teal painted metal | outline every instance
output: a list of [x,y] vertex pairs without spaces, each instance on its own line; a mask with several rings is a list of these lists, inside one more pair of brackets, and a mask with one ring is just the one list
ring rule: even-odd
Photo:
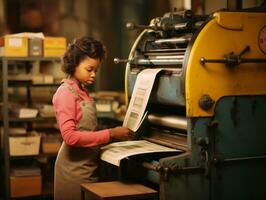
[[[172,75],[161,75],[154,85],[154,87],[151,96],[151,101],[155,101],[159,103],[173,105],[178,105],[185,106],[185,101],[184,96],[181,92],[181,77],[178,75],[170,76]],[[132,94],[137,75],[136,73],[134,74],[130,73],[128,76],[128,85],[129,97]]]
[[[224,97],[216,104],[215,115],[210,118],[203,118],[189,119],[190,123],[188,131],[188,141],[191,142],[190,150],[190,154],[160,159],[160,163],[163,168],[168,170],[168,176],[165,178],[161,177],[161,199],[170,200],[170,199],[199,200],[203,199],[218,200],[239,199],[243,200],[258,199],[266,199],[265,183],[266,177],[266,147],[265,143],[266,133],[265,119],[266,107],[266,96],[239,96],[235,97]],[[205,138],[206,144],[200,141]]]
[[208,170],[206,164],[206,155],[204,151],[204,148],[197,144],[199,139],[207,137],[207,130],[211,120],[210,118],[200,118],[196,119],[189,119],[188,134],[187,139],[190,146],[189,148],[190,150],[188,153],[177,156],[160,159],[160,163],[163,169],[168,169],[168,176],[161,177],[161,181],[160,186],[161,195],[160,199],[163,200],[204,200],[210,199],[210,180],[208,176]]
[[215,117],[219,124],[217,128],[214,133],[215,135],[215,141],[217,145],[215,147],[215,154],[221,154],[225,158],[229,158],[249,156],[253,156],[266,155],[266,147],[265,143],[266,129],[265,123],[266,103],[266,96],[244,96],[242,97],[226,97],[220,100],[216,106]]
[[214,152],[212,154],[219,161],[217,165],[212,165],[212,199],[218,200],[229,199],[241,199],[245,200],[252,199],[266,199],[265,183],[266,177],[266,147],[265,143],[266,135],[265,117],[266,109],[266,96],[240,96],[236,97],[226,97],[220,100],[217,105],[215,115],[215,119],[218,123],[217,127],[213,132],[213,137],[214,143],[212,144]]

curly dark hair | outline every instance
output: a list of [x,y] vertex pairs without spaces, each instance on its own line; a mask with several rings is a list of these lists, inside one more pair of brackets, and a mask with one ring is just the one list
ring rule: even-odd
[[91,58],[98,59],[101,61],[105,58],[106,50],[103,44],[100,42],[91,37],[89,37],[85,36],[76,40],[74,40],[74,42],[69,45],[62,59],[62,71],[69,75],[73,75],[75,71],[75,69],[79,64],[87,56]]

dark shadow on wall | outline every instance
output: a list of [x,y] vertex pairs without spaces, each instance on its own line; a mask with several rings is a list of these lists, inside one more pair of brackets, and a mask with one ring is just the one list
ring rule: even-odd
[[[124,1],[116,0],[112,0],[111,7],[109,11],[110,16],[106,17],[106,21],[98,23],[103,24],[98,28],[103,30],[100,32],[102,40],[108,48],[108,56],[106,61],[100,73],[100,81],[98,82],[97,89],[106,90],[124,90],[124,74],[126,63],[116,64],[112,63],[115,57],[127,59],[130,49],[138,35],[142,30],[136,30],[130,31],[126,29],[126,22],[134,22],[137,24],[141,24],[148,25],[151,19],[155,17],[162,16],[165,12],[169,12],[169,5],[168,1],[162,0],[130,0]],[[102,0],[97,3],[103,2],[104,4],[105,0]],[[98,18],[93,18],[96,20]],[[105,15],[104,13],[101,14]]]
[[58,25],[57,27],[58,19],[58,0],[37,0],[39,1],[33,0],[7,0],[6,3],[6,24],[7,28],[6,33],[33,32],[42,32],[46,35],[53,36],[58,34]]

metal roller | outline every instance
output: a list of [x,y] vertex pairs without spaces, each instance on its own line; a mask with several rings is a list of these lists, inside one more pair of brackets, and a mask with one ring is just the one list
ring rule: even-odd
[[168,60],[172,59],[175,60],[173,59],[178,60],[184,60],[184,55],[156,55],[154,56],[150,56],[149,60],[153,59],[164,60]]
[[140,65],[182,65],[183,63],[183,59],[178,59],[180,60],[176,59],[138,59],[131,61],[131,64]]
[[159,39],[154,41],[155,44],[161,44],[165,43],[174,44],[187,44],[190,40],[192,38],[179,37],[181,38],[177,38],[163,39]]
[[155,114],[151,114],[149,115],[148,116],[148,121],[153,124],[154,124],[171,128],[183,130],[187,130],[187,121],[186,117],[180,116],[164,116]]
[[169,65],[182,64],[184,59],[184,55],[167,55],[161,56],[163,55],[159,55],[155,56],[149,56],[151,57],[146,59],[138,58],[133,60],[129,60],[125,59],[114,58],[114,62],[115,64],[122,63],[130,62],[131,64],[140,65]]

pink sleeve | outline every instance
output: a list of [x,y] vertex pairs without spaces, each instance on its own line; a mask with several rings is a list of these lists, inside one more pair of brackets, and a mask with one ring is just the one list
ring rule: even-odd
[[63,139],[65,143],[72,146],[83,147],[91,147],[100,144],[108,143],[110,140],[110,134],[108,129],[97,131],[81,131],[77,130],[76,114],[76,99],[74,95],[66,88],[60,87],[53,97],[53,104],[56,115],[57,120]]

